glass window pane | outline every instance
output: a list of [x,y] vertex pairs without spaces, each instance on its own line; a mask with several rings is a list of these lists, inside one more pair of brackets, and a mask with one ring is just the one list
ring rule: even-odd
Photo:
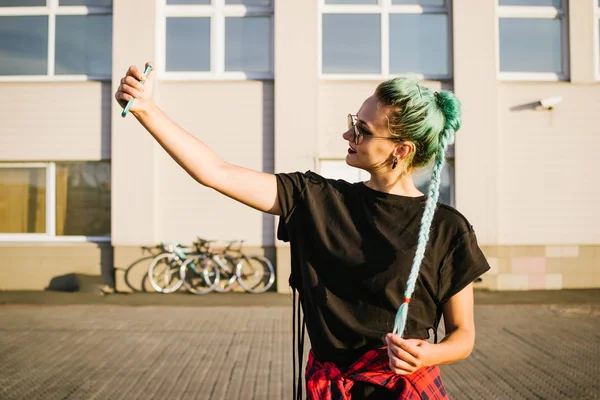
[[56,16],[55,70],[56,75],[75,74],[81,74],[99,76],[110,76],[112,65],[112,15],[79,15],[77,16]]
[[247,17],[243,18],[226,18],[225,23],[225,71],[231,71],[256,72],[269,72],[272,70],[271,19],[266,17]]
[[29,6],[46,6],[46,0],[0,0],[0,7],[8,7]]
[[46,168],[0,168],[0,233],[46,233]]
[[47,75],[48,36],[48,17],[44,16],[6,16],[0,18],[0,75]]
[[225,0],[225,4],[228,5],[240,5],[253,6],[269,6],[273,3],[272,2],[271,0]]
[[381,32],[380,15],[376,14],[371,15],[359,14],[323,14],[323,39],[322,48],[323,63],[322,67],[323,73],[381,73]]
[[390,72],[395,74],[402,73],[421,73],[427,75],[449,75],[448,30],[448,16],[444,14],[391,14],[390,19]]
[[501,18],[499,22],[500,44],[500,71],[505,72],[551,72],[559,74],[563,72],[562,23],[561,19],[515,18]]
[[112,7],[114,1],[110,0],[59,0],[59,6],[78,6],[99,7]]
[[374,5],[378,4],[378,0],[325,0],[325,4],[337,4],[350,5],[354,5],[358,4],[363,5],[367,4],[370,5]]
[[208,5],[210,4],[210,0],[167,0],[167,5]]
[[211,38],[210,31],[211,18],[201,18],[188,17],[184,18],[167,18],[166,35],[166,71],[210,71],[210,42]]
[[[438,201],[447,205],[451,205],[452,203],[453,167],[452,162],[444,164],[441,174],[441,179],[439,191],[439,197]],[[418,170],[413,175],[415,186],[423,193],[427,195],[428,194],[429,184],[431,178],[432,168],[432,164],[430,164]]]
[[562,0],[499,0],[499,5],[502,6],[544,6],[557,7],[561,7]]
[[64,235],[105,236],[110,235],[111,225],[111,171],[109,162],[69,163],[56,165],[56,235]]
[[429,6],[444,6],[445,4],[445,0],[392,0],[392,4],[412,5]]

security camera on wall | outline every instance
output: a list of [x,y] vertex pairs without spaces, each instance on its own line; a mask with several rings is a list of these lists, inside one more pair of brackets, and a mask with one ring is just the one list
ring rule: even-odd
[[547,110],[551,110],[557,105],[562,102],[562,97],[560,96],[553,96],[555,97],[551,97],[543,99],[539,101],[539,106]]

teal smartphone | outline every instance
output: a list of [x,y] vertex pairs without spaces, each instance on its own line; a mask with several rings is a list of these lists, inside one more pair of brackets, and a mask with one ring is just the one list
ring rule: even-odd
[[[135,99],[136,98],[133,98],[129,100],[126,106],[123,110],[121,115],[123,118],[126,117],[127,114],[129,110]],[[147,66],[145,71],[144,72],[144,76],[148,76],[148,75],[152,69],[152,66],[148,65],[150,66]],[[145,81],[143,80],[141,81],[139,81],[143,84]]]

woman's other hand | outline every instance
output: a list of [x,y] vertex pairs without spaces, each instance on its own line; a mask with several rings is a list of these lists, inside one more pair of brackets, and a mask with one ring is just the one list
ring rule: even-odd
[[401,375],[409,375],[421,368],[436,364],[431,361],[434,345],[424,340],[418,339],[401,339],[398,335],[388,334],[385,338],[387,345],[387,349],[390,362],[390,367],[394,373]]

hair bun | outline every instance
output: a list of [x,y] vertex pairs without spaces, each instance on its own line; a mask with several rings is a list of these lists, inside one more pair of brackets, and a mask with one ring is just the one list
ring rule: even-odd
[[438,107],[443,114],[445,119],[444,130],[440,139],[446,142],[446,145],[454,143],[454,133],[461,127],[461,104],[457,97],[451,91],[442,91],[440,92],[435,92],[435,100]]

